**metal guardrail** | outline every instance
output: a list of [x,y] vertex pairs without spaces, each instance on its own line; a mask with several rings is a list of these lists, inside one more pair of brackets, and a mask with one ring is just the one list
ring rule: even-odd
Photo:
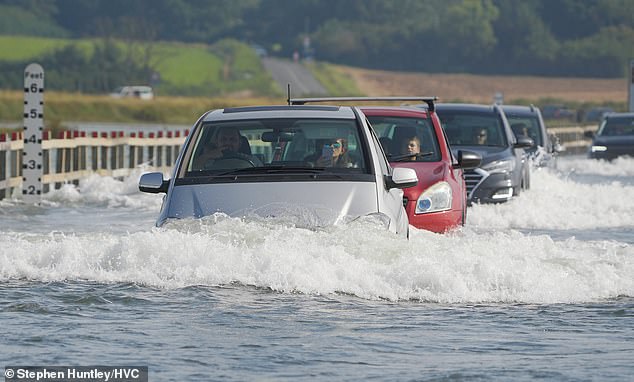
[[[42,149],[43,174],[41,180],[44,192],[59,188],[65,183],[78,184],[79,180],[95,173],[105,176],[125,177],[142,164],[146,164],[157,171],[169,172],[177,158],[188,131],[179,131],[157,132],[149,132],[145,137],[143,132],[133,132],[126,136],[122,131],[94,132],[87,137],[85,132],[74,131],[61,133],[56,139],[49,139],[47,132],[43,132]],[[24,165],[22,161],[24,140],[22,132],[0,133],[0,199],[11,196],[18,192],[21,193],[23,179],[22,172]]]
[[[130,174],[132,170],[143,164],[147,164],[157,171],[170,172],[188,132],[184,131],[150,132],[145,134],[141,132],[131,132],[126,135],[123,131],[93,132],[88,136],[83,132],[76,131],[66,132],[54,139],[49,139],[49,134],[44,131],[42,144],[43,170],[42,183],[44,192],[59,188],[65,183],[78,183],[80,179],[95,173],[105,176],[124,177]],[[24,145],[22,132],[0,133],[0,199],[11,196],[22,188],[22,152]],[[548,128],[548,132],[558,137],[565,150],[562,155],[585,153],[592,140],[584,136],[585,131],[593,131],[597,128],[593,126],[564,127]]]
[[561,154],[566,155],[582,154],[586,152],[591,143],[591,139],[584,135],[586,131],[591,131],[593,132],[597,130],[596,126],[572,126],[566,127],[547,128],[547,132],[550,134],[554,134],[559,140],[560,144],[564,145],[565,151]]

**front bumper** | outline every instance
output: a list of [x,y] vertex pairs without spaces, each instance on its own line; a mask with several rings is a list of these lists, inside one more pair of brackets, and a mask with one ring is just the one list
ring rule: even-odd
[[634,149],[630,148],[614,148],[610,147],[605,151],[589,151],[587,156],[591,159],[601,159],[609,161],[613,160],[621,156],[630,156],[634,157]]
[[467,183],[468,197],[468,203],[499,203],[508,201],[512,198],[514,185],[512,180],[511,173],[506,172],[502,173],[490,173],[479,168],[465,172],[465,179]]
[[415,214],[416,200],[408,200],[406,204],[406,210],[409,220],[409,224],[417,228],[439,233],[443,233],[461,226],[463,217],[461,210],[450,210],[420,214]]

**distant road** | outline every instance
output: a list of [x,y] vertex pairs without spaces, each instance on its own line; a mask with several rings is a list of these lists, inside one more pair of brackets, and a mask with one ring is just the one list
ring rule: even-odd
[[263,66],[268,70],[272,77],[279,85],[282,90],[286,94],[288,84],[291,84],[291,96],[318,95],[323,95],[327,94],[325,89],[302,64],[296,63],[290,60],[281,59],[269,57],[262,58]]

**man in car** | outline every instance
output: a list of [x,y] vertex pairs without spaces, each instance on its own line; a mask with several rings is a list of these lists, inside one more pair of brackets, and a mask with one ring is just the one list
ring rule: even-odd
[[228,158],[240,158],[254,166],[261,165],[261,161],[251,155],[241,152],[242,137],[237,129],[229,128],[221,128],[216,134],[214,139],[211,143],[204,146],[202,151],[194,161],[194,169],[202,170],[211,167],[216,160]]
[[527,124],[522,123],[516,123],[511,125],[511,128],[516,136],[517,137],[521,136],[530,137]]
[[487,129],[485,128],[479,128],[475,130],[474,136],[475,140],[475,144],[480,145],[486,145],[487,143],[488,136]]

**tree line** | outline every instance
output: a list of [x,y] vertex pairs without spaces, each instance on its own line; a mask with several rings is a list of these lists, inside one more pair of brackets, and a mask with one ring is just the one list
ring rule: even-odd
[[234,38],[264,47],[270,54],[291,57],[295,52],[305,57],[341,64],[380,69],[428,72],[461,72],[465,73],[597,77],[624,77],[629,59],[634,59],[634,0],[356,0],[334,1],[312,0],[103,0],[80,1],[60,0],[0,0],[0,34],[43,35],[47,36],[117,38],[151,41],[159,40],[210,43],[225,38]]

